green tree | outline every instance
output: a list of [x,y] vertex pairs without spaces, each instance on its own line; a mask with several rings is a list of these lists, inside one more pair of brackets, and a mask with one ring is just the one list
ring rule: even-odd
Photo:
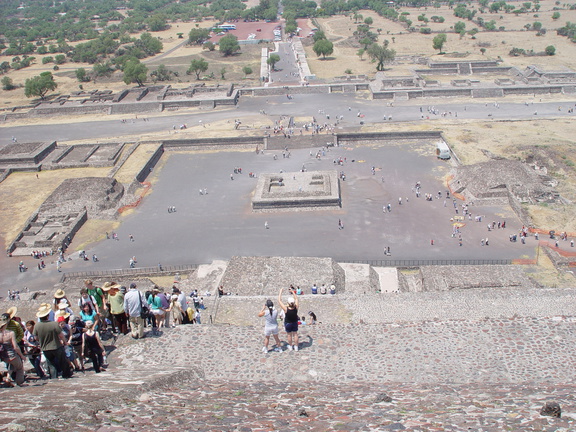
[[455,33],[459,33],[459,34],[465,31],[466,25],[464,22],[459,21],[454,25],[454,29]]
[[359,56],[360,60],[363,60],[363,55],[365,54],[366,50],[364,49],[359,49],[356,54]]
[[227,71],[225,68],[226,67],[222,67],[220,71],[222,81],[223,80],[225,79],[225,75]]
[[93,67],[93,74],[97,77],[103,76],[107,77],[111,76],[114,70],[110,61],[106,61],[105,63],[96,63]]
[[52,73],[47,71],[40,74],[40,75],[26,80],[25,85],[25,96],[28,97],[37,96],[44,100],[47,93],[56,89],[57,88],[57,84],[54,80]]
[[313,41],[316,42],[323,39],[326,39],[325,33],[323,31],[319,30],[320,31],[315,32],[313,36]]
[[370,26],[371,25],[373,24],[373,19],[370,17],[368,17],[364,19],[364,23]]
[[9,91],[15,89],[16,87],[13,83],[12,79],[9,77],[8,76],[4,76],[1,81],[3,90],[5,90]]
[[86,82],[90,81],[90,78],[85,68],[77,68],[75,72],[76,77],[79,82]]
[[360,39],[358,42],[363,45],[365,51],[368,47],[368,46],[375,42],[375,41],[368,37],[367,37]]
[[194,28],[190,30],[189,35],[189,43],[192,44],[201,44],[205,42],[209,37],[210,33],[209,29],[203,28]]
[[554,20],[558,20],[560,17],[561,16],[560,13],[556,11],[556,13],[555,11],[552,15],[552,19]]
[[280,56],[277,54],[271,54],[267,60],[267,64],[271,67],[272,70],[275,70],[275,64],[279,62],[280,60]]
[[290,23],[285,26],[284,30],[286,34],[295,34],[298,28],[297,24],[294,22],[295,23]]
[[219,51],[225,56],[231,56],[237,52],[241,49],[236,36],[229,34],[220,39],[219,44]]
[[167,24],[165,16],[162,14],[154,14],[146,20],[149,29],[154,32],[159,31],[165,30],[167,28]]
[[322,39],[313,44],[313,50],[317,55],[318,56],[322,55],[323,58],[333,53],[333,43],[326,39]]
[[533,30],[538,31],[540,31],[542,28],[542,23],[540,22],[534,22],[532,25]]
[[124,71],[123,80],[126,84],[137,83],[139,87],[143,86],[143,85],[147,78],[148,68],[143,64],[136,58],[131,58],[124,64],[123,73]]
[[440,33],[433,38],[433,48],[439,50],[440,54],[442,51],[443,45],[446,43],[447,39],[447,35],[444,33]]
[[195,73],[196,75],[196,79],[199,80],[200,78],[200,73],[208,71],[207,70],[209,65],[207,61],[206,60],[202,58],[197,58],[199,59],[193,59],[191,62],[190,66],[187,71],[188,74]]
[[63,54],[59,54],[55,56],[54,59],[55,64],[60,65],[65,63],[66,61],[66,56]]
[[245,78],[249,75],[253,73],[253,72],[252,68],[248,66],[244,66],[242,69],[242,71],[245,75]]
[[377,71],[383,71],[385,64],[394,60],[397,51],[388,48],[388,41],[386,40],[383,45],[379,45],[375,43],[368,47],[367,53],[373,62],[377,62]]
[[47,56],[43,58],[42,59],[42,64],[45,64],[54,62],[54,58],[51,56]]
[[167,81],[171,80],[173,75],[175,75],[175,73],[167,69],[165,65],[164,64],[160,64],[157,69],[150,73],[150,75],[154,82],[161,81]]
[[550,45],[545,48],[545,51],[547,55],[551,56],[555,55],[556,49],[554,46]]
[[215,50],[215,44],[210,41],[205,41],[202,47],[204,50],[213,51]]
[[147,56],[151,56],[156,54],[162,51],[163,45],[161,41],[157,37],[153,37],[150,33],[146,32],[141,35],[140,39],[135,41],[134,46],[141,49]]

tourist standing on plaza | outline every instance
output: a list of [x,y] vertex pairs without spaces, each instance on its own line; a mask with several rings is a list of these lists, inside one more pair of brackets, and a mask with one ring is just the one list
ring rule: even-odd
[[265,337],[264,342],[264,346],[262,349],[263,353],[268,353],[269,349],[268,348],[271,334],[273,336],[276,342],[276,346],[275,351],[280,352],[282,351],[281,347],[281,343],[278,335],[279,331],[277,317],[278,319],[278,311],[274,307],[273,302],[269,299],[268,299],[260,312],[259,311],[258,317],[265,317],[265,324],[264,333]]
[[147,302],[142,297],[141,293],[137,290],[137,286],[135,283],[131,283],[129,289],[124,298],[124,309],[130,323],[131,334],[134,339],[143,338],[144,336],[144,322],[141,316],[143,312],[143,305]]
[[51,379],[57,379],[59,372],[63,378],[70,378],[74,374],[70,363],[66,357],[64,347],[67,342],[64,337],[62,330],[58,323],[53,321],[49,321],[48,317],[53,308],[48,304],[43,304],[35,315],[40,319],[34,328],[33,334],[37,339],[44,355],[47,361],[49,371]]
[[287,332],[288,350],[298,351],[298,319],[299,321],[298,311],[299,301],[294,290],[290,290],[292,295],[287,300],[288,304],[286,306],[282,301],[283,288],[281,288],[278,297],[278,302],[280,306],[285,314],[285,331]]

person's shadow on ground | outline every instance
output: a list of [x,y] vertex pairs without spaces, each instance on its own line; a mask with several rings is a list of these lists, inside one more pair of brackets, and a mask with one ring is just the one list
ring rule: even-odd
[[303,341],[300,342],[300,346],[299,349],[310,348],[313,344],[314,340],[309,334],[307,337],[308,341],[305,342]]

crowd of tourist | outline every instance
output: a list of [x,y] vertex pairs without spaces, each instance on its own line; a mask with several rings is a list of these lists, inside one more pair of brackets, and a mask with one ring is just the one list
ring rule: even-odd
[[[134,282],[127,288],[114,282],[106,282],[100,288],[90,280],[85,280],[78,299],[74,305],[63,289],[56,290],[50,302],[41,303],[35,314],[35,319],[24,321],[17,315],[18,309],[13,306],[0,316],[0,360],[6,364],[7,372],[1,377],[5,386],[24,385],[27,379],[44,379],[71,378],[75,372],[85,372],[87,363],[91,364],[91,369],[96,373],[105,372],[107,367],[106,348],[103,341],[122,335],[130,334],[133,339],[145,338],[145,328],[149,326],[152,335],[159,335],[161,327],[173,327],[184,324],[201,323],[200,309],[205,308],[203,300],[195,290],[189,298],[174,285],[169,293],[156,285],[141,293]],[[36,376],[24,374],[28,361]]]

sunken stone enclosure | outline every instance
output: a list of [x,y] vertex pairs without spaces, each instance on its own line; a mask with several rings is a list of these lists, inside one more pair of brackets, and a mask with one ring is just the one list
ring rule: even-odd
[[254,210],[268,209],[315,208],[330,206],[341,206],[341,200],[338,176],[337,171],[313,171],[309,172],[291,172],[276,174],[260,174],[252,202],[252,206]]
[[89,217],[93,217],[107,211],[115,210],[124,193],[124,187],[114,179],[86,177],[88,178],[70,179],[64,180],[60,186],[53,192],[33,215],[26,222],[23,229],[7,250],[13,255],[29,255],[31,251],[41,249],[55,251],[60,247],[64,246],[68,238],[72,238]]

